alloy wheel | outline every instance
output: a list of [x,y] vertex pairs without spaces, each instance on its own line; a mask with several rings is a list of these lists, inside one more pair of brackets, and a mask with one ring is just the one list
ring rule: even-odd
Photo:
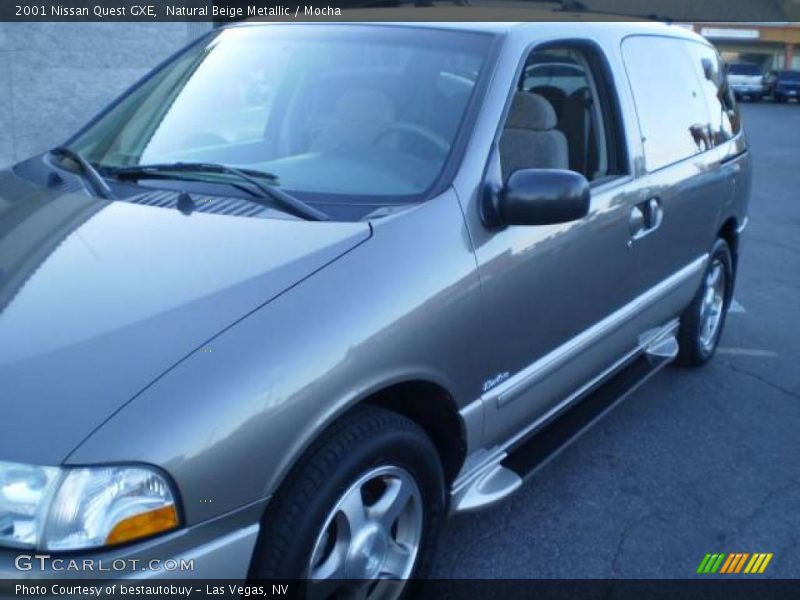
[[700,307],[699,343],[705,353],[712,350],[717,338],[723,318],[725,306],[726,280],[726,274],[724,266],[721,261],[717,259],[712,264],[704,280],[702,301]]
[[343,493],[327,517],[312,550],[308,567],[308,595],[311,599],[336,597],[375,600],[398,598],[414,568],[423,532],[423,509],[421,493],[415,479],[404,469],[394,466],[384,466],[368,471]]

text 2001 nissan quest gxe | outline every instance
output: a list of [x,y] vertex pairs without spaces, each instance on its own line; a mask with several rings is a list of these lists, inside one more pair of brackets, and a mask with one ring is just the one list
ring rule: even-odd
[[[353,580],[404,579],[424,572],[445,514],[483,507],[510,494],[556,443],[576,434],[624,393],[673,359],[700,366],[714,354],[731,297],[750,184],[750,158],[719,55],[701,37],[660,24],[540,24],[437,25],[244,25],[215,31],[164,63],[65,144],[0,174],[0,372],[3,424],[0,446],[0,535],[2,575],[19,577],[13,561],[21,552],[97,558],[194,558],[195,577],[305,578],[322,597]],[[365,589],[380,596],[383,583]]]

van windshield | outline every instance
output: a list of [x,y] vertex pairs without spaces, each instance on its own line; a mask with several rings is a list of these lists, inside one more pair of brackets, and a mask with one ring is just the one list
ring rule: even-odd
[[452,152],[483,69],[492,39],[488,34],[407,27],[346,25],[292,25],[284,26],[241,26],[222,30],[210,40],[190,48],[127,95],[108,112],[68,143],[100,170],[163,163],[213,163],[268,172],[276,176],[274,184],[309,201],[389,203],[419,201],[436,182]]

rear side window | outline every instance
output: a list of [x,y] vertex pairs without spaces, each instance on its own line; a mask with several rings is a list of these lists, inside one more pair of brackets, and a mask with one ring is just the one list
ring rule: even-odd
[[624,62],[633,95],[643,143],[646,169],[651,172],[693,156],[709,149],[713,146],[708,130],[709,114],[707,101],[684,41],[676,38],[649,36],[634,36],[625,39],[622,46]]
[[700,81],[709,112],[709,120],[708,129],[710,142],[715,146],[725,142],[733,137],[739,132],[741,125],[738,111],[733,94],[728,85],[724,64],[716,50],[709,46],[696,42],[687,42],[686,46],[697,75]]

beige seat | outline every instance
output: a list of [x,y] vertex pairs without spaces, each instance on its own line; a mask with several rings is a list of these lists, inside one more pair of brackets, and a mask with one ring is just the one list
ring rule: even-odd
[[590,176],[596,168],[596,152],[594,152],[593,133],[590,121],[591,96],[588,89],[584,87],[573,92],[565,101],[563,117],[558,127],[564,132],[568,140],[570,169]]
[[513,100],[509,115],[499,145],[503,177],[504,179],[517,170],[531,168],[569,169],[569,159],[567,139],[563,133],[556,129],[557,117],[552,105],[542,96],[526,92],[517,92]]

